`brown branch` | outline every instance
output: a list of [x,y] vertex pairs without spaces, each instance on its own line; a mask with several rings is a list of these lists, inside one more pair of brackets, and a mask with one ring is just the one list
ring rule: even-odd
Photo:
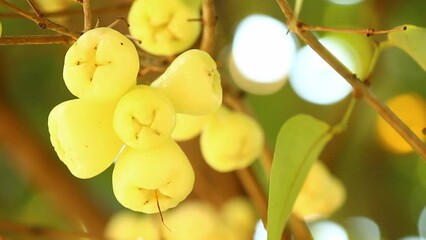
[[32,134],[22,121],[20,117],[9,107],[4,102],[0,100],[0,145],[9,156],[8,158],[10,165],[14,166],[18,172],[30,183],[46,192],[48,195],[64,214],[69,217],[78,226],[84,225],[90,234],[102,234],[108,218],[104,214],[92,200],[86,196],[83,189],[77,183],[75,179],[52,153],[47,151],[38,138]]
[[363,34],[367,36],[377,35],[382,34],[386,34],[391,32],[395,32],[404,31],[408,28],[405,26],[401,26],[390,29],[384,30],[376,30],[372,28],[368,29],[358,29],[338,28],[333,27],[317,26],[313,26],[302,23],[298,23],[298,29],[299,27],[301,31],[316,31],[335,32],[350,33],[359,34]]
[[82,5],[84,17],[84,28],[83,32],[85,32],[89,31],[92,27],[92,13],[91,9],[90,0],[76,0]]
[[17,236],[22,237],[24,236],[29,237],[32,239],[36,238],[51,239],[92,239],[94,240],[99,239],[103,239],[102,235],[97,235],[80,232],[63,231],[47,228],[35,226],[30,226],[12,222],[4,221],[0,221],[0,231],[4,234],[13,234],[13,236]]
[[291,8],[286,0],[277,0],[277,2],[288,21],[289,28],[293,31],[321,57],[336,71],[354,88],[355,92],[359,93],[370,106],[372,108],[391,126],[403,137],[424,160],[426,160],[426,146],[407,126],[404,122],[382,102],[378,99],[370,89],[362,82],[333,55],[326,49],[310,31],[305,31],[298,26],[304,25],[298,21],[294,16]]
[[[129,9],[131,3],[122,3],[117,5],[101,7],[96,9],[92,9],[92,15],[97,14],[109,13],[121,11]],[[71,16],[80,15],[84,14],[80,10],[70,9],[65,9],[67,10],[63,10],[51,12],[45,12],[44,15],[46,17],[56,17]],[[0,18],[22,18],[23,16],[14,12],[12,13],[0,13]]]
[[62,35],[37,35],[35,36],[4,36],[0,38],[0,45],[31,45],[52,44],[71,44],[75,42],[75,40],[68,36]]
[[40,16],[29,13],[11,4],[3,0],[0,0],[0,6],[3,6],[16,13],[36,23],[40,28],[44,29],[48,29],[56,32],[70,37],[76,40],[79,36],[79,34],[70,32],[67,28],[61,25],[55,23],[43,16]]
[[31,7],[35,13],[38,17],[43,18],[44,16],[41,12],[37,4],[32,0],[27,0],[28,3]]
[[203,0],[202,9],[202,13],[203,29],[201,42],[200,47],[200,49],[205,51],[211,55],[212,55],[214,51],[215,39],[215,34],[216,24],[217,20],[215,7],[214,2],[214,0]]

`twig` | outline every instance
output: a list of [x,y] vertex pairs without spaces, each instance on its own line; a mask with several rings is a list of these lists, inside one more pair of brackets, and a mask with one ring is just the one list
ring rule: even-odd
[[27,0],[28,3],[31,7],[35,13],[38,17],[43,18],[44,16],[41,12],[37,4],[32,0]]
[[[92,9],[92,15],[95,14],[109,13],[121,11],[129,9],[131,3],[122,3],[115,5],[111,6],[107,6],[94,9]],[[56,17],[71,16],[84,14],[80,10],[70,9],[65,9],[67,10],[63,10],[51,12],[45,12],[44,15],[46,17]],[[23,16],[14,12],[12,13],[0,13],[0,18],[22,18]]]
[[372,28],[368,29],[357,29],[339,28],[331,27],[317,26],[313,26],[309,25],[299,22],[297,26],[300,30],[305,31],[318,31],[335,32],[350,33],[359,34],[363,34],[367,36],[377,35],[382,34],[388,34],[386,33],[404,31],[408,28],[405,26],[401,26],[390,29],[384,30],[376,30]]
[[107,218],[95,203],[85,195],[84,191],[77,183],[74,177],[64,168],[59,166],[60,160],[53,157],[53,153],[48,152],[45,146],[40,144],[42,141],[33,135],[25,125],[17,114],[0,99],[0,143],[3,149],[8,155],[9,164],[15,167],[22,176],[30,183],[46,192],[60,210],[79,226],[83,224],[90,234],[102,234]]
[[97,235],[80,232],[63,231],[41,227],[35,226],[31,226],[5,221],[0,221],[0,229],[3,234],[12,233],[15,237],[17,234],[20,238],[24,236],[33,238],[63,239],[94,239],[92,240],[99,239],[103,239],[102,234]]
[[67,28],[63,26],[50,21],[49,19],[32,14],[25,11],[3,0],[0,0],[0,6],[3,6],[20,15],[36,23],[40,28],[45,29],[49,29],[56,32],[70,37],[76,40],[79,36],[79,34],[74,33],[70,32]]
[[82,32],[86,32],[89,31],[92,27],[92,19],[91,21],[92,16],[91,9],[90,0],[78,0],[78,2],[82,5],[84,16],[84,31]]
[[217,20],[215,7],[214,2],[214,0],[203,0],[202,9],[202,13],[203,29],[201,42],[200,47],[200,49],[205,51],[211,55],[213,54],[215,42],[215,32],[216,24]]
[[363,83],[333,55],[325,48],[311,32],[299,28],[300,23],[294,16],[291,8],[286,0],[277,0],[277,2],[289,22],[288,26],[293,31],[307,44],[320,56],[352,86],[356,92],[358,92],[370,106],[390,125],[403,137],[424,160],[426,160],[426,145],[408,128],[406,124],[402,121],[382,102],[372,93],[368,86]]
[[35,36],[4,36],[0,38],[0,45],[31,45],[52,44],[71,44],[75,42],[75,40],[68,36],[62,35],[37,35]]

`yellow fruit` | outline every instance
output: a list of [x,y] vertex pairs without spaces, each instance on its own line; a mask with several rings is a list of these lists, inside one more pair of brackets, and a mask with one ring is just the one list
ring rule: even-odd
[[220,213],[221,218],[222,216],[222,221],[231,229],[236,229],[238,234],[241,237],[237,239],[249,239],[253,237],[254,232],[256,223],[258,220],[258,218],[254,208],[250,201],[245,197],[234,197],[226,202],[222,207]]
[[136,149],[129,147],[125,148],[118,158],[112,175],[113,189],[114,193],[118,201],[124,206],[132,210],[147,213],[154,213],[159,212],[157,201],[160,206],[161,211],[165,211],[176,206],[187,197],[192,190],[194,182],[194,172],[185,154],[174,141],[170,140],[156,147],[145,149]]
[[189,140],[197,136],[201,133],[203,127],[206,122],[209,119],[210,115],[205,116],[201,116],[186,114],[176,114],[176,125],[171,135],[174,140],[179,141],[184,141]]
[[203,115],[212,113],[218,109],[222,102],[222,89],[220,81],[220,76],[215,62],[208,53],[201,50],[194,49],[185,52],[178,56],[161,76],[150,85],[164,92],[172,102],[175,107],[177,113],[181,113],[197,115]]
[[302,218],[314,219],[320,217],[328,217],[341,207],[346,197],[345,189],[340,180],[331,175],[322,162],[316,161],[309,172],[307,177],[297,198],[293,207],[293,213]]
[[141,239],[158,240],[162,239],[160,233],[160,226],[155,218],[154,220],[152,215],[144,215],[129,211],[122,211],[113,215],[111,219],[109,220],[105,230],[105,238],[112,240],[118,240]]
[[240,112],[230,112],[223,110],[215,114],[206,125],[202,132],[200,142],[202,154],[209,166],[218,171],[223,172],[231,171],[247,167],[255,161],[260,155],[262,151],[264,143],[264,138],[263,131],[259,124],[252,118]]
[[53,108],[48,117],[48,127],[52,144],[59,157],[67,166],[73,175],[80,178],[90,178],[100,173],[111,165],[123,144],[116,135],[113,129],[112,120],[115,104],[107,103],[96,103],[90,102],[80,99],[74,99],[60,104]]
[[173,105],[165,95],[158,90],[145,85],[140,85],[123,96],[118,103],[113,118],[114,129],[122,141],[134,148],[148,148],[157,146],[168,140],[175,126],[175,113]]
[[[423,98],[419,95],[412,93],[408,93],[393,97],[387,101],[387,105],[422,141],[426,141],[426,136],[422,132],[425,127],[426,129],[426,104]],[[376,122],[378,138],[387,149],[395,153],[399,153],[401,154],[413,151],[412,147],[384,120],[379,117]]]
[[198,0],[193,3],[186,0],[135,0],[129,11],[128,20],[130,25],[129,30],[133,37],[141,40],[140,47],[151,54],[158,55],[173,55],[183,51],[191,47],[197,39],[201,31],[201,21],[187,21],[191,19],[201,19]]
[[174,209],[164,215],[165,223],[170,229],[170,232],[168,229],[162,228],[162,232],[165,240],[215,240],[219,238],[214,238],[216,235],[217,227],[219,223],[219,218],[217,212],[209,205],[207,203],[194,200],[186,201]]
[[63,72],[64,81],[71,93],[80,98],[96,101],[110,101],[117,100],[123,95],[132,87],[136,85],[136,79],[139,69],[139,57],[136,49],[132,42],[120,33],[110,28],[103,27],[90,30],[83,34],[69,49],[66,53]]

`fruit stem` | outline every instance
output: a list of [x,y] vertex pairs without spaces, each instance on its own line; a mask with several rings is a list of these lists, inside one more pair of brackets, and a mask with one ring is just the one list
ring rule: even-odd
[[154,195],[156,200],[156,204],[158,209],[161,221],[163,225],[167,230],[171,232],[170,228],[165,224],[163,215],[160,207],[158,194],[158,190],[156,190],[158,189],[154,190]]

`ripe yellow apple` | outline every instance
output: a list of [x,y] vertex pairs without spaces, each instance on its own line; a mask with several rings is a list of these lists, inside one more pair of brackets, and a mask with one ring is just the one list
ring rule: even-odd
[[154,213],[159,212],[157,202],[163,212],[176,206],[187,197],[192,190],[194,182],[194,173],[191,165],[185,154],[172,139],[158,146],[146,149],[138,149],[127,147],[124,149],[117,159],[112,178],[114,194],[119,202],[124,206],[132,210],[147,213]]
[[208,53],[197,49],[192,49],[183,53],[176,58],[162,75],[150,85],[161,90],[167,95],[174,105],[177,113],[181,113],[197,115],[203,115],[212,113],[218,109],[222,102],[222,90],[219,73],[215,62]]

